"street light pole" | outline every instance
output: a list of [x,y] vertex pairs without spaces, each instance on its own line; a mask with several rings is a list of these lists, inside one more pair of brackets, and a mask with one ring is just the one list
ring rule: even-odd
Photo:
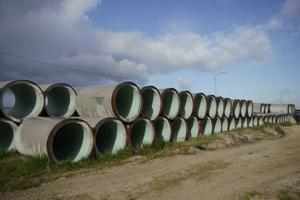
[[283,104],[283,96],[284,92],[285,94],[289,93],[289,89],[284,89],[280,91],[280,95],[281,101],[280,100],[281,104]]
[[214,86],[215,92],[215,96],[217,96],[217,76],[222,75],[220,74],[224,74],[227,72],[222,72],[215,74],[214,79]]

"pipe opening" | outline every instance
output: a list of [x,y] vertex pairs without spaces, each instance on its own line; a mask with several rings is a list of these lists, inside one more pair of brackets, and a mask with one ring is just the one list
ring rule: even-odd
[[173,135],[172,140],[175,142],[181,142],[185,141],[187,134],[187,126],[184,120],[185,119],[180,118],[176,118],[172,124],[172,131]]
[[169,121],[165,118],[161,118],[163,117],[159,118],[154,122],[154,123],[156,138],[158,141],[162,141],[169,142],[171,137],[171,127]]
[[140,113],[141,109],[142,101],[141,97],[140,92],[137,86],[134,85],[129,83],[124,83],[115,89],[117,89],[116,94],[115,103],[117,115],[123,120],[129,122],[127,121],[132,121],[137,118]]
[[143,108],[142,112],[143,116],[152,120],[156,119],[159,115],[161,110],[161,99],[158,90],[153,87],[146,87],[142,89],[141,94],[142,92],[143,102]]
[[247,106],[247,116],[250,117],[252,116],[253,112],[253,103],[250,101],[248,101]]
[[246,115],[247,110],[247,106],[246,101],[242,100],[244,101],[241,101],[241,116],[243,119]]
[[199,131],[200,127],[198,121],[196,117],[190,117],[187,122],[188,126],[188,138],[197,138],[199,134]]
[[224,100],[222,98],[218,98],[218,100],[216,101],[218,101],[217,105],[218,109],[217,107],[217,113],[218,117],[221,117],[219,118],[223,117],[224,113]]
[[249,124],[248,119],[249,118],[244,118],[242,121],[242,128],[248,128],[248,122]]
[[264,124],[264,122],[263,117],[259,117],[258,122],[259,127],[260,126]]
[[214,118],[216,116],[217,112],[217,105],[216,98],[213,96],[209,96],[207,97],[208,101],[208,111],[209,117]]
[[0,121],[0,150],[5,151],[9,151],[15,149],[14,136],[15,131],[15,127],[13,127],[8,123],[4,121]]
[[204,128],[203,131],[203,135],[211,135],[213,132],[213,127],[211,119],[207,117],[207,118],[204,119],[203,128]]
[[222,122],[222,132],[225,132],[229,130],[229,123],[227,118],[224,118]]
[[236,128],[242,128],[242,120],[243,119],[239,118],[237,120]]
[[174,119],[178,114],[180,105],[178,93],[175,90],[171,89],[166,89],[163,96],[163,110],[166,115],[169,119]]
[[241,109],[241,106],[239,101],[237,101],[235,102],[234,111],[234,117],[237,118],[239,117]]
[[253,117],[250,117],[249,120],[248,127],[253,127],[254,126],[253,122],[254,123]]
[[256,115],[253,119],[253,126],[258,126],[258,117]]
[[95,139],[96,145],[95,145],[97,153],[103,154],[107,152],[114,154],[125,147],[126,143],[126,130],[122,122],[118,120],[114,119],[105,119],[107,120],[102,120],[95,128]]
[[150,121],[146,119],[143,119],[141,118],[134,123],[132,124],[130,132],[130,139],[132,147],[132,148],[136,150],[140,148],[144,145],[150,145],[153,143],[154,137],[154,130],[152,125]]
[[200,119],[202,119],[206,116],[207,110],[207,102],[206,98],[204,94],[198,93],[200,94],[196,94],[195,99],[195,111],[197,115]]
[[18,121],[23,118],[28,117],[34,117],[38,115],[41,111],[43,107],[43,101],[44,103],[43,95],[40,89],[34,84],[30,82],[24,81],[16,81],[9,84],[4,87],[1,93],[1,100],[0,98],[1,105],[1,109],[8,118],[13,118],[14,121]]
[[45,106],[46,111],[49,116],[58,117],[69,117],[73,115],[75,111],[75,107],[76,95],[74,89],[67,85],[63,84],[56,84],[52,86],[51,86],[45,91],[46,101],[46,108]]
[[180,112],[181,116],[185,119],[187,119],[192,115],[193,109],[193,99],[192,95],[188,92],[181,92],[180,95]]
[[213,126],[213,133],[215,134],[216,133],[220,133],[222,130],[222,124],[220,118],[217,118],[212,121],[214,121]]
[[60,127],[54,134],[52,144],[52,150],[54,159],[58,162],[68,160],[74,162],[78,161],[89,156],[91,149],[91,145],[93,140],[91,131],[89,127],[86,123],[80,122],[68,122]]

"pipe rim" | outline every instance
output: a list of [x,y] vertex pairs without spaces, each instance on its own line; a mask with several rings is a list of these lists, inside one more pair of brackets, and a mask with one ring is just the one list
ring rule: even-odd
[[[131,82],[124,82],[119,84],[114,88],[112,95],[111,102],[112,106],[113,104],[112,109],[113,113],[121,120],[125,122],[132,122],[138,118],[141,112],[142,106],[142,98],[141,93],[139,88],[135,83]],[[128,86],[133,90],[135,98],[137,98],[137,102],[133,102],[133,99],[131,103],[132,104],[138,103],[136,104],[138,104],[136,109],[130,111],[126,117],[122,116],[118,110],[119,109],[116,100],[117,102],[117,96],[118,92],[126,86]],[[137,105],[131,105],[130,108],[131,106],[130,110],[133,107]],[[129,118],[128,115],[132,115]],[[134,113],[129,113],[132,112]]]
[[[192,94],[188,91],[181,91],[179,94],[180,101],[180,105],[179,114],[185,119],[187,119],[191,117],[193,113],[194,109],[194,99]],[[183,101],[184,102],[182,98],[185,98],[183,97],[187,97],[188,100],[187,100],[186,99],[185,105],[182,105]],[[187,103],[188,105],[190,102],[191,106],[192,107],[187,110],[189,111],[186,111],[186,107],[188,107]],[[186,102],[189,101],[189,103],[188,102]]]
[[195,112],[198,117],[198,118],[203,119],[207,114],[207,99],[205,94],[201,93],[197,93],[194,98],[195,105],[194,103],[195,109],[194,107],[195,111]]
[[[162,98],[162,104],[163,104],[162,108],[162,112],[164,116],[171,120],[175,119],[179,113],[180,105],[180,100],[178,91],[174,88],[165,88],[161,94]],[[170,92],[172,92],[172,98],[175,98],[175,101],[173,105],[172,105],[173,101],[170,106],[170,110],[168,111],[165,110],[165,103],[166,105],[165,99],[165,95]],[[175,103],[175,110],[171,111],[170,111],[172,106],[174,106]]]
[[232,101],[228,98],[226,98],[224,99],[225,105],[224,113],[225,117],[229,118],[231,115],[232,105]]
[[[205,117],[201,123],[202,133],[204,135],[212,135],[213,133],[213,128],[212,119],[208,116],[206,117]],[[209,126],[207,127],[207,124],[209,124]],[[208,131],[207,128],[210,129]]]
[[80,160],[89,158],[91,155],[94,148],[95,142],[93,131],[89,124],[85,121],[81,119],[77,118],[68,118],[62,120],[55,125],[51,131],[47,139],[47,151],[48,157],[51,161],[55,163],[59,163],[63,161],[67,161],[69,159],[63,160],[57,159],[54,152],[53,147],[54,137],[58,132],[60,129],[67,125],[72,124],[78,124],[82,126],[82,128],[85,128],[84,135],[86,132],[89,141],[87,142],[88,147],[86,151],[82,157],[77,158],[79,153],[79,151],[77,155],[73,160],[69,160],[69,161],[74,162],[76,162]]
[[[141,89],[141,94],[143,99],[141,115],[146,118],[148,118],[153,121],[154,120],[156,120],[159,116],[161,114],[163,105],[162,104],[162,98],[160,93],[158,89],[154,86],[146,86]],[[155,110],[154,114],[153,114],[149,116],[145,111],[144,94],[147,90],[151,90],[156,94],[156,98],[158,94],[158,99],[155,99],[159,101],[159,106],[153,106],[152,108],[154,111]],[[154,109],[153,108],[153,107],[156,108]]]
[[[128,141],[128,131],[123,122],[122,121],[115,118],[106,118],[104,119],[99,121],[96,125],[94,129],[95,145],[95,150],[98,155],[103,155],[103,154],[108,152],[114,154],[121,150],[125,148]],[[118,133],[122,134],[124,134],[120,136],[123,137],[122,143],[117,147],[115,146],[116,144],[115,142],[111,150],[103,152],[100,149],[97,142],[99,134],[100,134],[100,128],[106,124],[107,123],[115,123],[118,127],[119,129],[123,129],[119,131],[117,130]],[[106,132],[105,134],[107,134]],[[116,139],[117,141],[117,138]]]
[[[219,117],[215,117],[217,118],[213,119],[213,134],[218,134],[222,132],[222,122],[220,118]],[[217,131],[216,129],[217,126]]]
[[[225,105],[224,100],[222,97],[218,97],[216,98],[217,102],[217,116],[221,118],[224,116],[225,109]],[[220,102],[222,106],[221,107],[220,109]]]
[[241,105],[240,100],[234,100],[233,105],[233,114],[236,119],[238,119],[241,113]]
[[247,116],[250,117],[253,115],[253,102],[250,100],[249,100],[246,102],[247,106]]
[[[207,96],[207,113],[208,111],[207,115],[212,118],[216,118],[215,117],[217,114],[217,101],[215,96],[214,95],[211,95]],[[214,109],[211,108],[212,104],[213,101]]]
[[187,121],[187,126],[188,130],[187,139],[192,138],[197,138],[199,135],[200,130],[200,126],[198,122],[198,120],[195,116],[191,116]]
[[241,101],[241,105],[240,110],[241,108],[240,114],[243,119],[246,115],[247,111],[247,105],[246,100],[241,100],[240,103]]
[[229,129],[229,122],[227,117],[224,117],[222,121],[222,132],[227,132]]
[[[58,117],[67,118],[73,116],[76,111],[76,101],[77,93],[75,89],[70,85],[65,83],[56,83],[51,85],[44,91],[44,95],[45,99],[48,98],[48,95],[51,91],[52,90],[58,87],[62,87],[60,86],[66,87],[66,88],[70,93],[70,102],[68,106],[67,112],[64,112],[66,113],[62,115],[58,115],[51,113],[51,110],[50,112],[47,104],[46,106],[46,101],[44,101],[44,107],[47,114],[48,115],[51,117]],[[47,99],[49,105],[49,98],[48,100]],[[73,101],[71,100],[72,98],[73,100]]]
[[237,125],[236,122],[236,120],[233,116],[229,121],[229,131],[231,131],[235,129]]
[[[45,98],[41,88],[34,82],[29,80],[13,80],[15,81],[11,81],[4,85],[4,86],[0,91],[0,112],[4,117],[13,121],[16,122],[20,123],[24,118],[29,117],[27,116],[33,117],[37,116],[41,114],[44,108],[44,98]],[[36,97],[36,101],[34,107],[32,108],[30,113],[23,117],[16,117],[9,114],[8,112],[4,111],[3,99],[4,95],[7,91],[7,90],[11,90],[14,94],[13,90],[9,89],[13,86],[18,84],[26,84],[34,90]],[[15,100],[16,102],[16,98],[15,96]]]

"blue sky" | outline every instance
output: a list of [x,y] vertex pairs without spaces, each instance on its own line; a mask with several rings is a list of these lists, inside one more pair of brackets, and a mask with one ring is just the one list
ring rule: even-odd
[[[0,23],[4,25],[0,35],[0,51],[37,59],[74,68],[71,72],[55,69],[37,64],[0,56],[1,68],[5,71],[0,78],[2,80],[21,78],[31,79],[40,83],[64,81],[76,85],[86,85],[127,80],[136,81],[143,85],[151,84],[160,88],[169,87],[175,87],[179,90],[188,89],[194,92],[203,92],[207,94],[214,94],[214,75],[223,71],[227,73],[218,77],[217,82],[218,95],[231,98],[252,99],[256,102],[280,103],[280,91],[287,88],[290,92],[284,95],[284,103],[294,103],[300,108],[300,88],[298,88],[300,71],[300,0],[254,0],[250,1],[224,0],[154,0],[150,1],[142,0],[81,0],[47,1],[43,0],[38,3],[34,0],[26,1],[26,5],[21,5],[15,0],[11,0],[0,6]],[[89,73],[76,72],[77,69],[94,72],[99,76],[92,77]]]

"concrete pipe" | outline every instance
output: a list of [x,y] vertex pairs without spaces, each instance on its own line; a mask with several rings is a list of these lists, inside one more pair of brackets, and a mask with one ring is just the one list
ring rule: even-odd
[[253,102],[250,100],[249,100],[246,102],[247,108],[246,116],[248,117],[252,117],[253,113]]
[[135,151],[141,148],[145,145],[152,145],[154,141],[155,135],[155,129],[153,125],[149,119],[145,118],[139,118],[131,124],[128,128],[129,132],[129,141],[130,145],[133,149]]
[[253,125],[254,127],[259,125],[259,121],[258,123],[259,119],[258,116],[254,116],[253,119]]
[[208,116],[212,118],[216,118],[215,117],[217,114],[217,102],[215,96],[211,95],[210,95],[208,96],[207,96],[208,112]]
[[229,129],[229,122],[227,117],[223,117],[222,122],[222,132],[227,132]]
[[254,125],[254,118],[253,117],[249,117],[248,120],[248,127],[253,127]]
[[258,119],[258,126],[262,126],[264,124],[264,120],[262,116],[259,116]]
[[180,101],[180,108],[179,113],[181,117],[185,119],[189,119],[193,113],[194,107],[194,102],[193,95],[188,91],[182,91],[179,93]]
[[271,104],[267,104],[266,109],[266,113],[270,113],[270,108]]
[[229,98],[225,98],[224,101],[224,108],[225,106],[224,110],[224,114],[226,118],[229,118],[231,115],[232,106],[232,102]]
[[262,110],[262,104],[260,103],[253,103],[253,114],[260,114]]
[[211,135],[213,132],[213,126],[211,118],[207,116],[207,117],[204,118],[200,123],[200,128],[202,135]]
[[139,87],[131,82],[124,82],[118,85],[106,86],[95,86],[87,87],[79,89],[76,102],[76,108],[79,115],[84,118],[96,118],[111,117],[115,117],[125,122],[133,122],[140,115],[142,107],[142,99]]
[[146,86],[141,89],[141,93],[143,101],[142,112],[141,111],[142,116],[151,120],[152,121],[156,119],[160,114],[162,109],[162,102],[159,90],[156,87],[152,86]]
[[0,150],[3,151],[14,151],[16,150],[15,137],[16,131],[18,127],[17,126],[15,123],[9,120],[2,118],[0,118]]
[[237,130],[238,128],[242,128],[243,122],[242,123],[242,119],[240,116],[237,120],[236,126]]
[[233,100],[233,104],[232,108],[233,110],[232,111],[233,115],[237,120],[239,118],[241,111],[241,105],[239,100]]
[[213,134],[216,134],[221,133],[222,129],[222,122],[220,118],[219,117],[215,117],[217,118],[212,119],[213,129]]
[[276,123],[276,116],[272,116],[272,123]]
[[281,116],[279,115],[276,116],[276,121],[277,123],[281,123]]
[[191,116],[187,121],[187,126],[188,130],[187,134],[187,138],[197,138],[199,134],[200,130],[200,125],[199,125],[197,117],[193,116]]
[[122,121],[121,121],[116,118],[104,118],[102,119],[83,119],[94,129],[95,145],[95,149],[97,154],[102,155],[106,153],[116,154],[120,150],[124,149],[127,143],[127,130],[125,126]]
[[161,94],[163,105],[162,112],[163,116],[164,116],[171,120],[175,119],[179,113],[180,105],[180,100],[179,95],[176,89],[172,88],[167,88],[169,89],[165,89],[161,90]]
[[56,163],[63,161],[68,161],[75,162],[84,159],[88,158],[91,154],[94,146],[94,136],[92,131],[89,125],[83,120],[70,118],[66,119],[50,118],[31,118],[29,119],[24,119],[23,123],[18,127],[16,134],[16,147],[18,151],[22,154],[32,156],[41,156],[46,155],[52,161]]
[[194,111],[197,116],[199,119],[203,119],[206,116],[207,112],[207,101],[206,96],[202,93],[196,93],[198,94],[194,94],[194,102],[195,106]]
[[224,100],[222,97],[216,97],[217,105],[217,116],[221,118],[223,117],[225,111]]
[[262,116],[263,118],[264,123],[268,123],[268,116]]
[[176,117],[172,123],[172,142],[181,142],[185,141],[187,136],[188,130],[187,124],[185,120],[181,117]]
[[44,97],[41,88],[33,82],[25,80],[15,80],[17,81],[5,82],[0,82],[0,116],[2,116],[18,123],[19,123],[25,118],[30,118],[38,116],[42,112],[44,105]]
[[67,84],[63,83],[57,83],[49,86],[42,86],[40,87],[44,89],[45,102],[45,106],[44,106],[46,114],[51,117],[57,117],[66,118],[70,117],[75,114],[76,108],[76,98],[77,94],[74,88],[71,86]]
[[271,104],[270,107],[270,112],[273,114],[288,114],[289,110],[289,104]]
[[272,123],[272,116],[268,116],[268,123]]
[[240,101],[241,103],[241,113],[240,114],[242,118],[245,118],[247,113],[247,104],[246,100],[242,100]]
[[155,130],[155,140],[158,142],[163,142],[161,141],[168,142],[169,142],[171,138],[171,127],[170,123],[168,119],[164,117],[158,117],[153,123]]
[[236,127],[236,123],[237,123],[235,118],[234,117],[230,117],[232,118],[229,118],[229,131],[231,131],[235,129]]

